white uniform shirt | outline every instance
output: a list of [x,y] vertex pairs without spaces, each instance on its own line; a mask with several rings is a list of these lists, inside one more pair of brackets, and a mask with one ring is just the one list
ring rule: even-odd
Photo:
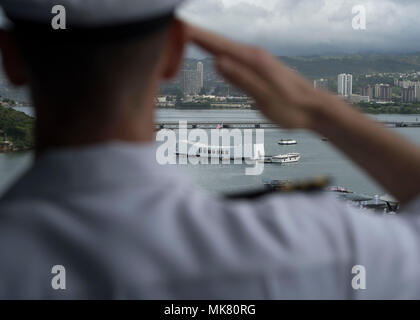
[[[112,143],[94,147],[53,151],[39,158],[34,165],[0,201],[0,298],[170,298],[272,299],[293,298],[420,298],[420,213],[409,209],[397,216],[374,215],[362,210],[352,209],[327,194],[302,194],[270,195],[254,201],[230,201],[207,194],[178,172],[175,166],[158,166],[155,157],[155,147],[123,143]],[[66,271],[66,290],[54,290],[51,285],[53,265],[63,265]],[[354,290],[352,286],[352,268],[360,264],[366,269],[366,289]]]

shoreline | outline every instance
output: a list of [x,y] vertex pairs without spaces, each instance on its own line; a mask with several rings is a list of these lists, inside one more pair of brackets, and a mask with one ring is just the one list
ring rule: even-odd
[[0,154],[12,154],[23,153],[28,152],[34,150],[34,148],[32,147],[22,147],[24,148],[20,148],[12,150],[0,150]]
[[[210,110],[239,111],[258,111],[258,109],[256,108],[244,108],[240,107],[236,108],[216,107],[208,108],[184,108],[164,107],[160,106],[155,108],[157,109],[155,110],[166,110],[189,111],[197,111]],[[416,115],[420,117],[420,112],[416,113],[398,112],[371,112],[363,110],[357,109],[364,114],[371,115],[407,115],[416,116]],[[34,117],[33,113],[28,113],[23,110],[19,110],[19,109],[24,108],[28,108],[32,111],[34,110],[34,106],[17,106],[12,108],[18,111],[23,112],[32,117]]]

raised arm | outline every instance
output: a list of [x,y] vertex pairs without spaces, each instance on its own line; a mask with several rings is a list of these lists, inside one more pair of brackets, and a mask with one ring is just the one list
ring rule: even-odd
[[287,128],[303,128],[312,130],[326,137],[335,145],[366,171],[390,193],[394,196],[403,204],[408,202],[420,194],[420,148],[392,131],[387,129],[365,116],[337,97],[324,91],[315,90],[309,82],[262,49],[241,44],[196,27],[188,26],[189,38],[195,43],[213,54],[216,58],[219,72],[229,81],[243,90],[253,97],[261,111],[270,119],[281,126]]

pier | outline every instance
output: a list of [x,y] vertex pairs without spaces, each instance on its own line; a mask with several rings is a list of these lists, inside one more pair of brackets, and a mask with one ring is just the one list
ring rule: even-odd
[[[206,120],[188,120],[187,125],[187,129],[194,129],[198,128],[203,129],[215,129],[223,125],[223,128],[236,129],[257,129],[261,128],[266,129],[272,129],[279,128],[279,125],[274,124],[267,120],[228,120],[224,121]],[[407,122],[387,121],[383,121],[382,124],[387,127],[410,128],[420,128],[420,121],[416,122]],[[172,120],[174,121],[156,121],[155,125],[157,130],[166,129],[179,129],[179,121]]]

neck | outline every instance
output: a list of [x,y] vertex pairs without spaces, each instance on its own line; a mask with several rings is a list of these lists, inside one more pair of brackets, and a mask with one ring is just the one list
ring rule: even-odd
[[[40,154],[50,149],[85,146],[104,143],[114,141],[122,141],[136,143],[148,143],[153,142],[155,138],[154,115],[155,110],[154,103],[154,93],[140,99],[137,95],[134,97],[121,97],[118,99],[104,99],[108,103],[101,102],[97,99],[93,102],[77,103],[77,108],[73,108],[65,103],[59,106],[50,104],[40,98],[36,103],[37,123],[36,136],[36,155]],[[57,117],[57,113],[51,112],[55,108],[65,108],[69,111],[60,112],[60,118]],[[69,121],[67,117],[71,117]]]

